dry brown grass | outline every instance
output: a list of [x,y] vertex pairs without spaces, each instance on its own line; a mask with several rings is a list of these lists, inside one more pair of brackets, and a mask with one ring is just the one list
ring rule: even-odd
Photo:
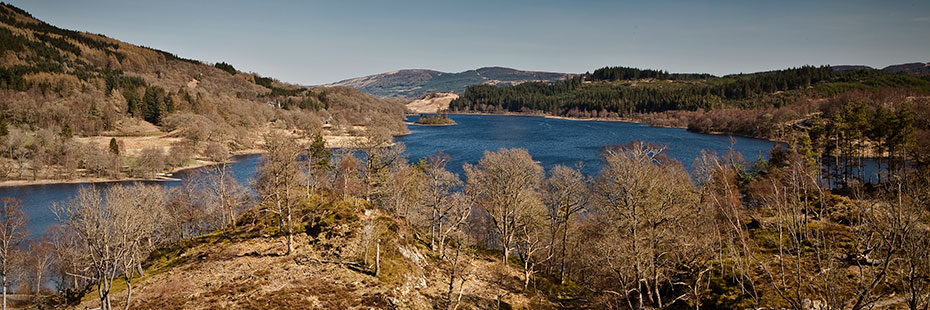
[[[312,242],[313,238],[301,233],[294,240],[300,245],[292,256],[281,256],[286,250],[282,238],[263,236],[252,227],[241,227],[235,232],[227,232],[216,238],[210,238],[148,268],[148,275],[135,282],[132,308],[141,309],[433,309],[445,294],[446,280],[434,255],[416,243],[403,223],[378,210],[367,210],[339,225],[343,231],[327,241]],[[545,304],[524,295],[518,271],[495,260],[469,254],[470,275],[463,291],[462,309],[495,307],[498,298],[515,307],[548,308]],[[351,261],[353,256],[359,254],[362,223],[382,224],[382,237],[393,241],[383,240],[382,262],[400,263],[410,269],[403,272],[403,276],[390,279],[375,277],[371,271],[338,264],[315,262],[336,260]],[[97,302],[89,295],[76,309],[95,306]],[[112,297],[116,306],[126,297],[124,291],[114,291]],[[324,243],[343,250],[324,250]],[[385,248],[390,246],[403,247],[403,250]]]
[[415,100],[406,105],[407,109],[415,113],[436,113],[441,110],[448,110],[450,102],[460,97],[456,94],[452,93],[438,93],[426,97],[426,98]]

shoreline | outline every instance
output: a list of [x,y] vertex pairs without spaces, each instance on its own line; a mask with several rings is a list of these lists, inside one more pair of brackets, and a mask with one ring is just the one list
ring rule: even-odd
[[[70,179],[9,180],[0,181],[0,188],[46,185],[71,184],[88,184],[122,182],[160,182],[181,181],[181,179],[173,177],[173,175],[184,171],[217,165],[222,163],[201,159],[194,159],[195,163],[173,169],[160,173],[154,178],[114,178],[92,177],[81,177]],[[644,125],[656,128],[667,128],[686,129],[686,127],[653,125],[640,120],[625,118],[583,118],[534,113],[518,113],[514,112],[498,113],[472,112],[451,112],[447,114],[466,115],[507,116],[538,117],[574,121],[589,121],[620,122]],[[349,140],[360,138],[358,136],[342,135],[325,136],[328,149],[348,147]],[[262,154],[264,150],[253,148],[231,152],[231,160],[226,163],[236,162],[235,157]],[[774,140],[721,132],[697,133],[711,135],[740,137],[784,144],[784,141]],[[426,126],[453,126],[457,124],[417,124],[413,122],[404,122],[405,125]],[[409,135],[410,131],[400,136]],[[872,159],[877,157],[863,157]]]
[[436,124],[423,124],[419,123],[414,122],[410,123],[405,123],[406,125],[425,126],[434,126],[438,127],[445,126],[453,126],[458,124],[453,122],[454,123]]
[[[182,166],[158,173],[156,177],[152,178],[126,177],[128,178],[113,178],[86,176],[69,179],[48,179],[26,180],[10,180],[0,181],[0,188],[47,185],[72,184],[89,184],[123,182],[160,182],[181,181],[181,179],[174,178],[173,175],[183,171],[217,165],[222,163],[202,159],[194,158],[195,162],[193,164]],[[323,135],[326,142],[326,147],[331,149],[347,147],[351,145],[353,140],[360,138],[360,136],[344,135]],[[235,157],[260,154],[266,152],[258,147],[230,152],[230,161],[226,163],[236,162]]]
[[[159,182],[182,181],[182,179],[173,177],[173,175],[184,171],[218,165],[223,163],[199,159],[195,159],[196,163],[176,168],[160,173],[154,178],[142,178],[138,177],[124,178],[86,177],[81,177],[70,179],[48,179],[26,180],[12,180],[0,181],[0,188],[27,186],[70,184],[92,184],[103,183],[126,182]],[[237,151],[232,153],[231,159],[236,157],[261,154],[265,151],[254,149],[247,150]],[[237,160],[231,160],[227,163],[235,162]]]
[[[591,121],[614,122],[620,122],[645,125],[656,128],[668,128],[683,129],[687,131],[687,126],[667,126],[651,124],[640,120],[628,118],[587,118],[560,116],[548,114],[535,114],[511,112],[501,113],[467,112],[450,112],[447,114],[472,115],[484,115],[495,116],[493,115],[510,116],[541,117],[545,118],[575,121]],[[702,133],[694,132],[693,133],[710,135],[727,136],[739,137],[767,141],[777,143],[788,143],[785,141],[777,140],[723,132]]]
[[[689,132],[697,134],[719,136],[738,137],[765,141],[783,145],[788,144],[788,141],[776,139],[763,138],[739,134],[723,132],[714,132],[704,133],[688,131],[687,127],[677,126],[667,126],[655,125],[642,121],[626,118],[584,118],[560,116],[547,114],[527,113],[518,113],[514,112],[500,113],[470,112],[449,112],[450,115],[481,115],[496,116],[494,115],[507,116],[538,117],[553,119],[557,119],[573,121],[592,121],[615,122],[623,122],[643,125],[656,128],[670,128],[683,129]],[[864,159],[885,159],[889,157],[885,156],[877,156],[869,154],[862,157]],[[824,156],[827,157],[834,157],[832,156]]]
[[[174,178],[173,175],[183,171],[216,165],[221,163],[203,159],[193,158],[195,162],[191,164],[175,168],[158,173],[156,177],[150,178],[129,177],[123,178],[118,178],[96,177],[91,176],[77,177],[70,179],[47,179],[47,178],[32,180],[8,180],[0,181],[0,188],[47,185],[72,184],[89,184],[123,182],[160,182],[181,181],[181,179]],[[354,140],[360,138],[360,136],[345,135],[323,135],[326,142],[326,147],[331,149],[347,147],[351,145]],[[226,163],[235,162],[235,157],[260,154],[264,153],[264,150],[257,148],[252,148],[230,152],[230,161]]]
[[686,129],[686,126],[662,126],[649,124],[643,121],[629,118],[586,118],[562,116],[548,114],[534,113],[521,113],[515,112],[497,113],[475,112],[464,112],[458,111],[456,112],[449,112],[446,114],[455,115],[484,115],[493,116],[497,115],[502,116],[515,116],[536,117],[540,117],[554,119],[558,119],[576,121],[593,121],[616,122],[620,122],[640,124],[658,128],[671,128]]

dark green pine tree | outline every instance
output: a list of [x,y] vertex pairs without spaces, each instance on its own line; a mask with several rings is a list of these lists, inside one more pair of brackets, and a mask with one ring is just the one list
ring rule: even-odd
[[161,87],[154,86],[147,88],[142,100],[142,105],[141,114],[146,121],[157,125],[161,125],[161,120],[163,116],[174,110],[174,104],[173,100],[167,92]]
[[141,109],[140,99],[138,94],[135,90],[131,89],[126,89],[128,90],[124,90],[122,94],[127,104],[127,113],[131,116],[136,117],[141,116],[141,112],[140,107]]
[[110,142],[109,143],[109,149],[112,154],[119,155],[120,153],[119,146],[117,141],[115,138],[111,138]]
[[332,153],[325,145],[322,135],[318,133],[315,137],[308,150],[312,158],[313,162],[313,168],[318,170],[327,171],[331,169],[332,167],[331,161]]

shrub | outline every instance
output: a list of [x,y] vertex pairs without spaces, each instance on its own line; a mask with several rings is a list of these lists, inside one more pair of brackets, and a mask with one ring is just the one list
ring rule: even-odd
[[217,162],[224,162],[228,160],[230,156],[228,147],[222,143],[216,142],[211,142],[207,144],[203,153],[204,157],[212,161]]
[[221,63],[217,63],[213,66],[228,73],[232,75],[235,75],[237,71],[236,70],[233,66],[224,62],[219,62]]

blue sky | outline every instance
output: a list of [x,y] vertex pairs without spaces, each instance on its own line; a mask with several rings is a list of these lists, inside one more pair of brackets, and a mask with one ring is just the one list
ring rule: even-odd
[[878,67],[905,62],[930,61],[930,1],[633,1],[444,1],[174,1],[60,1],[32,0],[10,2],[39,18],[60,27],[103,34],[135,44],[159,48],[185,57],[211,62],[225,61],[244,71],[253,71],[293,83],[320,84],[365,75],[410,68],[422,68],[456,72],[487,66],[505,66],[519,69],[565,72],[584,72],[608,65],[619,65],[683,72],[706,72],[717,74],[763,71],[807,64],[863,64]]

